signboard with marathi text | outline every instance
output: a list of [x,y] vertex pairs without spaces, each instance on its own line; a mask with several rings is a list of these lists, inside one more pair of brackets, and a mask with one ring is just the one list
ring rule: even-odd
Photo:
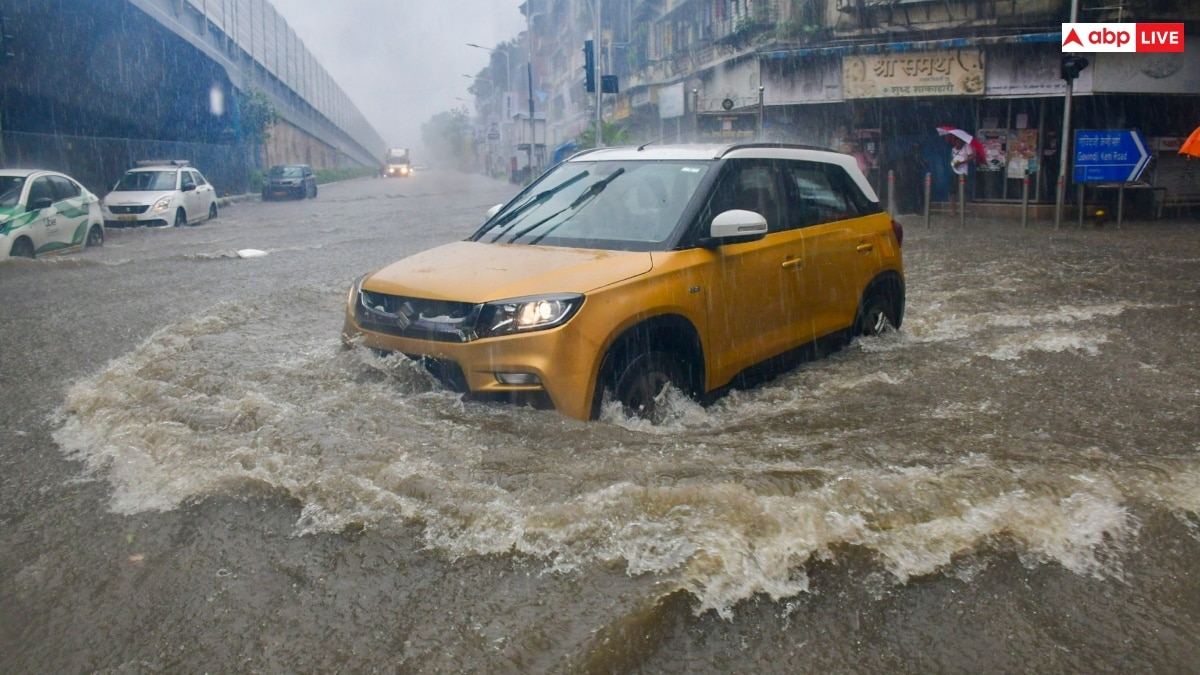
[[1149,162],[1150,155],[1139,130],[1076,130],[1075,135],[1073,173],[1074,183],[1111,183],[1132,182],[1137,180]]
[[982,95],[984,90],[984,54],[977,48],[846,56],[842,61],[844,97],[848,99],[935,96],[961,96]]

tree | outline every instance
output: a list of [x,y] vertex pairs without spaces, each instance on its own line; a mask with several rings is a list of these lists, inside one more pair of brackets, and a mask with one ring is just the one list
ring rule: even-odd
[[[606,146],[628,145],[631,141],[630,129],[624,127],[619,127],[606,121],[601,121],[602,140]],[[588,128],[584,130],[577,136],[576,141],[580,150],[596,147],[595,121],[593,120]]]
[[426,150],[433,159],[431,163],[441,166],[463,170],[469,168],[470,164],[469,148],[473,147],[474,139],[467,109],[463,107],[437,113],[427,122],[422,125],[422,139]]
[[237,100],[240,129],[243,140],[252,144],[257,148],[271,139],[270,129],[282,121],[281,115],[274,107],[265,93],[259,90],[240,91]]

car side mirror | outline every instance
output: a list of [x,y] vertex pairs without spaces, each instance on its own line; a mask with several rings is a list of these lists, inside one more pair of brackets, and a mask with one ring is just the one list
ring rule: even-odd
[[48,197],[44,197],[36,199],[27,207],[27,211],[31,212],[34,211],[39,211],[43,209],[50,208],[54,203],[52,199]]
[[497,213],[503,208],[504,204],[496,204],[487,211],[485,216],[485,220],[489,220]]
[[702,238],[700,244],[706,247],[710,247],[733,243],[743,243],[764,238],[768,231],[768,225],[766,219],[760,214],[748,210],[733,209],[721,213],[714,217],[711,223],[708,237]]

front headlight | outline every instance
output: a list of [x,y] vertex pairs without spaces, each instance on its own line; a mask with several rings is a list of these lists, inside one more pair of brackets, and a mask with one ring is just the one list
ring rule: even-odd
[[577,294],[560,294],[554,295],[521,298],[487,303],[483,306],[477,325],[477,335],[481,338],[502,336],[548,329],[564,324],[577,312],[584,300],[584,296]]
[[171,204],[172,198],[169,196],[160,198],[153,206],[152,209],[155,212],[160,212],[169,208]]

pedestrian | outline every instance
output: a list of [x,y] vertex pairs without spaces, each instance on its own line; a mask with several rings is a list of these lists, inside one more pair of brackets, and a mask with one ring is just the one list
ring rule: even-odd
[[[972,144],[968,143],[957,137],[952,137],[953,154],[951,161],[951,166],[956,178],[956,184],[952,186],[951,209],[951,215],[957,215],[959,186],[965,182],[971,165],[976,157],[976,151]],[[965,193],[963,199],[965,200]]]
[[1057,201],[1057,187],[1060,162],[1060,152],[1058,135],[1056,131],[1047,131],[1047,137],[1042,152],[1042,163],[1040,170],[1042,175],[1043,199],[1049,197],[1051,201]]

